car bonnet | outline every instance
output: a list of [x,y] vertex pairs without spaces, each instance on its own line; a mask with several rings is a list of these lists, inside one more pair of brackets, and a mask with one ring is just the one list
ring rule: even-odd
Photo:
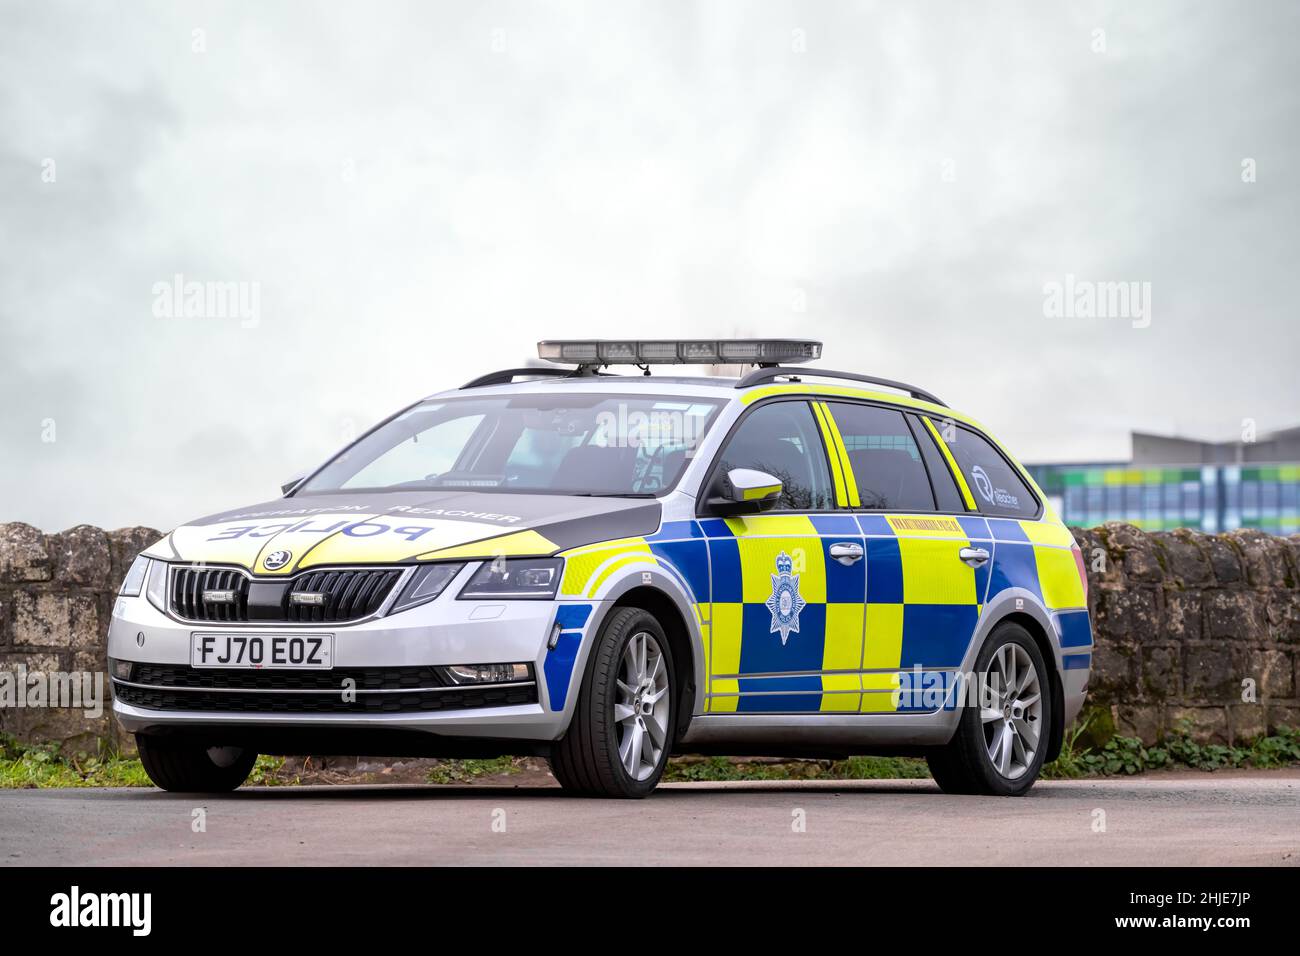
[[145,551],[144,555],[167,561],[241,566],[258,574],[286,575],[309,567],[516,556],[548,555],[575,547],[613,539],[652,534],[660,525],[661,508],[658,500],[624,498],[447,491],[305,495],[274,500],[201,518],[176,529]]

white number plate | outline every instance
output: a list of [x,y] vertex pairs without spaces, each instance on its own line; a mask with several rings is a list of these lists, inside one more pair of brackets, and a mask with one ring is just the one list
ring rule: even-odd
[[332,669],[333,635],[315,633],[283,634],[192,633],[191,665],[197,668],[261,668]]

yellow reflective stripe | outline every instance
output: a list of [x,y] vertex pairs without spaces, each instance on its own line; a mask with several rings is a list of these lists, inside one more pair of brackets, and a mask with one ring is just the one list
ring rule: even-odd
[[503,556],[533,556],[552,555],[557,549],[557,545],[536,531],[527,530],[427,552],[417,556],[415,560],[485,558]]
[[1070,549],[1037,544],[1034,548],[1036,568],[1044,603],[1050,610],[1086,607],[1087,602],[1075,557]]
[[1047,520],[1042,521],[1022,520],[1019,523],[1031,543],[1057,546],[1067,548],[1073,547],[1076,543],[1072,534],[1066,526],[1058,522]]
[[762,386],[748,389],[740,397],[741,402],[746,405],[761,399],[778,395],[803,394],[811,397],[821,395],[844,396],[869,399],[908,407],[953,418],[974,425],[974,421],[968,417],[942,406],[896,393],[881,392],[863,388],[807,382]]
[[823,437],[831,469],[837,506],[843,507],[848,504],[848,499],[841,462],[830,424],[822,403],[813,402],[811,406]]
[[632,564],[645,563],[656,564],[655,558],[650,554],[634,554],[615,559],[608,564],[594,579],[587,587],[585,596],[591,597],[598,593],[601,587],[615,572]]
[[746,536],[817,537],[818,533],[809,516],[794,514],[765,514],[761,515],[740,516],[725,518],[725,523],[736,537]]
[[855,476],[853,470],[843,438],[833,414],[826,403],[817,403],[821,406],[823,415],[830,430],[841,465],[848,502],[851,507],[862,507]]
[[570,595],[581,595],[587,593],[593,577],[610,559],[634,553],[648,557],[652,554],[649,546],[642,537],[630,537],[623,539],[617,539],[589,546],[585,546],[563,552],[566,562],[565,573],[561,583],[560,593]]
[[780,484],[764,486],[742,490],[743,500],[756,500],[761,499],[769,495],[780,491],[782,486]]
[[973,496],[963,475],[956,463],[947,445],[928,416],[921,416],[947,462],[951,472],[958,484],[967,510],[976,512],[977,508]]

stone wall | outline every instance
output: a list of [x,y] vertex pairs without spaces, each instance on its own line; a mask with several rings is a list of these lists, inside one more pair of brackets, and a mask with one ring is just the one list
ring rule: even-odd
[[[1074,531],[1089,569],[1089,601],[1097,636],[1090,696],[1090,741],[1118,732],[1151,740],[1186,721],[1199,739],[1229,742],[1252,737],[1279,725],[1300,726],[1300,536],[1278,538],[1247,530],[1214,536],[1186,531],[1148,534],[1126,524]],[[105,672],[105,639],[115,591],[135,555],[161,535],[143,526],[107,532],[83,525],[50,536],[24,523],[0,524],[0,671]],[[0,707],[0,730],[30,740],[59,740],[76,749],[93,749],[96,739],[127,745],[108,712],[92,721],[80,710]]]
[[1286,538],[1245,530],[1216,535],[1187,531],[1145,533],[1127,524],[1112,523],[1074,532],[1089,569],[1089,602],[1096,638],[1090,696],[1094,729],[1101,738],[1113,731],[1150,741],[1179,726],[1190,726],[1198,739],[1231,742],[1249,739],[1281,725],[1300,726],[1300,534]]
[[[106,637],[115,593],[136,554],[161,537],[158,531],[140,526],[108,532],[83,524],[60,533],[47,535],[26,523],[0,524],[0,671],[16,672],[25,666],[29,677],[52,672],[92,672],[100,675],[107,692]],[[69,748],[94,751],[97,739],[126,744],[106,705],[102,715],[91,720],[84,711],[41,707],[0,706],[0,731],[28,740],[65,742]]]

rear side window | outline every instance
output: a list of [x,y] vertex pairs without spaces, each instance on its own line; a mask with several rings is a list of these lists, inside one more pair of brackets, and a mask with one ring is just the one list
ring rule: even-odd
[[746,416],[727,442],[713,478],[715,483],[726,470],[745,468],[768,473],[778,478],[783,484],[781,499],[773,510],[817,511],[833,509],[832,484],[820,434],[810,409],[805,402],[781,401],[759,407]]
[[1033,517],[1038,513],[1039,503],[1023,480],[1010,464],[986,439],[972,431],[954,423],[935,421],[934,425],[946,442],[973,495],[977,506],[982,513],[1013,517]]
[[942,512],[961,513],[967,511],[949,466],[934,441],[933,437],[918,416],[909,414],[908,419],[915,435],[928,471],[937,503],[938,510]]
[[832,402],[829,406],[847,451],[862,508],[867,510],[934,511],[935,503],[920,450],[902,413],[896,410],[852,403]]

